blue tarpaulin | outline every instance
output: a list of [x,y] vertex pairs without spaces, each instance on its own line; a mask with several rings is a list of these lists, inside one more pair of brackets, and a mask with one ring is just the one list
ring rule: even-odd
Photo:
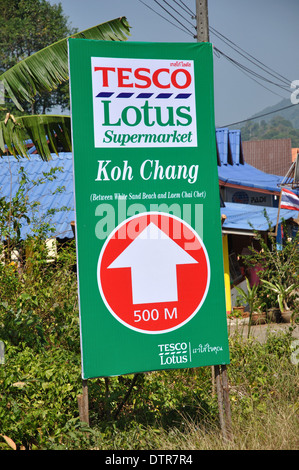
[[266,173],[250,165],[245,162],[242,149],[241,134],[241,130],[230,130],[227,128],[220,128],[216,130],[216,138],[218,158],[218,170],[219,180],[225,184],[229,183],[230,184],[270,191],[278,193],[280,192],[280,185],[284,177]]
[[[221,214],[226,216],[227,218],[223,224],[223,229],[229,229],[233,231],[238,231],[242,230],[249,231],[255,230],[262,231],[269,231],[269,223],[274,230],[277,222],[278,209],[274,207],[266,207],[225,202],[225,207],[221,208]],[[279,217],[279,222],[298,217],[298,212],[290,210],[280,210]],[[267,217],[264,215],[266,211]]]
[[225,183],[246,187],[253,188],[270,191],[278,193],[281,191],[279,185],[282,181],[283,177],[278,176],[265,173],[246,163],[245,163],[241,165],[226,165],[218,166],[218,170],[219,180]]

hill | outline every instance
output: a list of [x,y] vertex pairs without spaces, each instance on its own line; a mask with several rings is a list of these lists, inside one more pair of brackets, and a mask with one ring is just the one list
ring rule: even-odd
[[238,127],[241,131],[243,141],[254,140],[277,139],[290,138],[292,143],[292,147],[299,147],[299,105],[293,105],[289,99],[285,99],[274,105],[266,108],[253,116],[242,126],[230,126],[234,128]]
[[[267,107],[261,111],[253,115],[251,118],[258,118],[253,121],[257,122],[261,122],[263,120],[268,123],[273,117],[278,116],[282,117],[286,120],[291,122],[294,128],[299,129],[299,106],[294,105],[292,106],[290,99],[283,99],[278,103],[272,106]],[[260,118],[257,117],[268,113],[272,113],[267,115]],[[282,108],[286,108],[287,109],[279,110]]]
[[281,139],[290,138],[292,147],[299,147],[299,129],[294,128],[291,122],[285,119],[279,115],[273,117],[267,122],[263,120],[259,122],[257,121],[248,121],[241,129],[242,140],[245,141],[254,140],[277,139]]

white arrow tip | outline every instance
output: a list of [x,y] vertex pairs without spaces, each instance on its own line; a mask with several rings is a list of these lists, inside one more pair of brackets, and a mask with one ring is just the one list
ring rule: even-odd
[[153,223],[151,222],[141,233],[138,238],[142,239],[143,240],[150,239],[148,240],[168,239],[169,237]]

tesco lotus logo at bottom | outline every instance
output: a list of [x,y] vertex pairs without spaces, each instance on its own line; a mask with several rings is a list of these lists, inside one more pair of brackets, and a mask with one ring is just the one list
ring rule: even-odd
[[95,147],[103,148],[108,147],[197,147],[195,98],[194,75],[194,61],[181,60],[141,59],[92,57],[91,62],[93,87],[94,139]]

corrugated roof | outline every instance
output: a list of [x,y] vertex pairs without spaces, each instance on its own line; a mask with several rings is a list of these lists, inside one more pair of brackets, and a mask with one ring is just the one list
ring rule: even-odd
[[280,193],[280,189],[279,185],[282,181],[283,178],[279,176],[267,174],[258,170],[250,165],[244,163],[244,165],[237,166],[225,165],[218,168],[218,173],[220,182],[224,184],[230,184],[242,187],[243,186],[257,189],[270,191],[276,193]]
[[279,184],[283,181],[283,176],[279,176],[275,174],[270,174],[256,168],[245,161],[243,153],[243,144],[241,140],[241,130],[230,130],[227,128],[216,129],[216,140],[218,156],[218,173],[220,182],[224,184],[230,184],[240,186],[245,186],[262,190],[272,191],[279,194],[280,190]]
[[[272,227],[275,228],[277,220],[278,209],[274,207],[266,207],[251,205],[246,205],[246,210],[244,210],[244,204],[225,202],[225,207],[221,209],[221,214],[227,217],[222,226],[225,229],[243,230],[250,231],[254,230],[263,231],[268,231],[269,227],[267,219],[265,215],[265,210]],[[281,209],[279,216],[279,223],[281,223],[283,219],[287,220],[291,218],[297,217],[298,213],[297,211],[285,210]]]
[[244,164],[243,152],[242,148],[241,137],[241,130],[230,130],[227,128],[216,128],[216,138],[217,148],[219,159],[218,165],[220,166],[229,164],[232,165],[240,165]]
[[[45,214],[50,209],[58,210],[64,207],[70,210],[56,212],[48,220],[51,226],[55,227],[55,231],[52,236],[59,238],[70,238],[74,236],[71,227],[71,221],[75,220],[73,189],[73,161],[71,153],[61,153],[58,158],[56,154],[52,154],[52,160],[48,162],[42,161],[39,155],[31,154],[30,159],[23,158],[18,160],[12,156],[3,156],[0,160],[0,197],[4,196],[7,198],[14,197],[19,187],[20,173],[20,168],[23,167],[29,181],[37,181],[42,178],[44,173],[48,173],[55,168],[61,168],[55,174],[56,178],[51,181],[47,179],[46,183],[27,186],[29,203],[38,202],[40,203],[35,214],[35,219],[45,221]],[[21,231],[22,238],[26,238],[27,235],[32,232],[30,228],[24,221]]]

